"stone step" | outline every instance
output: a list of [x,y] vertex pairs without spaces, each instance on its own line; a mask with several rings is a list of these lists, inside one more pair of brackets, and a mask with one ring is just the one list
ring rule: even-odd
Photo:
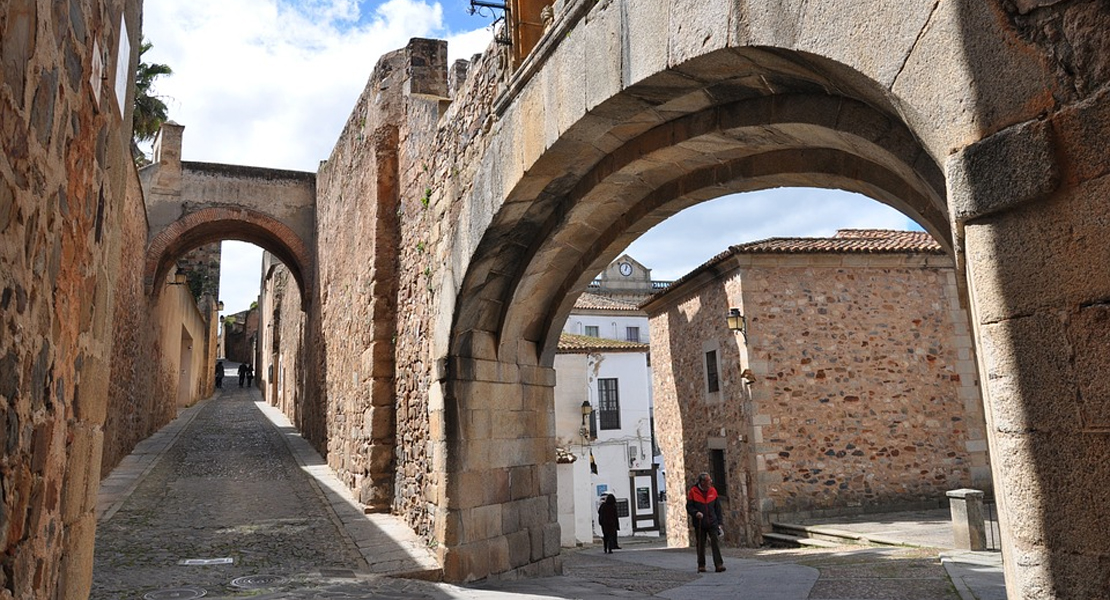
[[825,526],[802,525],[789,523],[773,522],[772,526],[773,532],[786,535],[835,542],[839,544],[870,544],[896,546],[914,546],[899,540],[889,539],[882,536],[857,533]]
[[834,548],[844,544],[834,542],[825,540],[780,533],[770,532],[762,534],[765,542],[775,545],[785,545],[791,547],[807,547]]

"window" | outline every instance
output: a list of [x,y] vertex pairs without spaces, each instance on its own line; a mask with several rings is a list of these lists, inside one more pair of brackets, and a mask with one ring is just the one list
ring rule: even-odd
[[719,495],[723,497],[728,497],[727,488],[727,474],[725,458],[723,449],[710,449],[710,475],[713,480],[713,485],[717,490]]
[[598,408],[600,429],[605,430],[620,429],[620,412],[618,386],[618,379],[614,378],[602,378],[598,380]]
[[585,328],[585,335],[591,337],[599,337],[599,327],[595,326],[587,325]]
[[629,326],[631,327],[626,327],[626,341],[635,342],[640,342],[640,327],[633,327]]
[[706,361],[706,371],[707,393],[713,393],[718,392],[720,388],[717,360],[717,353],[714,349],[705,353]]

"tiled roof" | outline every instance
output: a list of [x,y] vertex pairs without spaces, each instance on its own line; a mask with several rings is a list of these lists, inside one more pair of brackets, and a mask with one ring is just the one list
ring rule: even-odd
[[729,253],[922,253],[943,254],[943,248],[926,232],[883,230],[839,230],[836,235],[830,238],[772,238],[729,247]]
[[638,302],[620,298],[606,296],[589,292],[584,292],[575,302],[574,308],[581,310],[602,310],[625,311],[639,311]]
[[644,306],[694,277],[705,270],[736,254],[796,254],[819,253],[868,254],[898,254],[911,253],[944,254],[943,248],[927,232],[869,229],[843,229],[837,231],[836,236],[825,238],[771,238],[732,246],[675,281],[667,289],[657,292],[639,305]]
[[580,353],[610,351],[631,351],[648,352],[649,344],[609,339],[567,333],[563,332],[560,336],[557,353]]

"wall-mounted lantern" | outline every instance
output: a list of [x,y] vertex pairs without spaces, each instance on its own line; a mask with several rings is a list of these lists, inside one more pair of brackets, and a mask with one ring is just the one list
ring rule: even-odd
[[584,438],[588,440],[590,439],[590,429],[588,421],[593,411],[593,408],[588,400],[584,400],[581,405],[581,413],[582,417],[581,422],[580,435]]
[[746,319],[739,308],[730,308],[726,317],[728,328],[732,331],[742,333],[746,342]]

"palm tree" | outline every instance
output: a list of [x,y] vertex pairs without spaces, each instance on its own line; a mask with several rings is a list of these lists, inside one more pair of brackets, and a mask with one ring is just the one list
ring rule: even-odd
[[132,146],[137,158],[146,158],[138,150],[136,142],[141,141],[147,141],[153,139],[167,118],[167,107],[160,97],[152,94],[153,84],[158,77],[172,74],[172,70],[167,64],[148,64],[142,60],[142,55],[152,48],[152,43],[144,39],[140,46],[139,62],[136,74],[136,88],[135,103],[133,115],[133,137]]

